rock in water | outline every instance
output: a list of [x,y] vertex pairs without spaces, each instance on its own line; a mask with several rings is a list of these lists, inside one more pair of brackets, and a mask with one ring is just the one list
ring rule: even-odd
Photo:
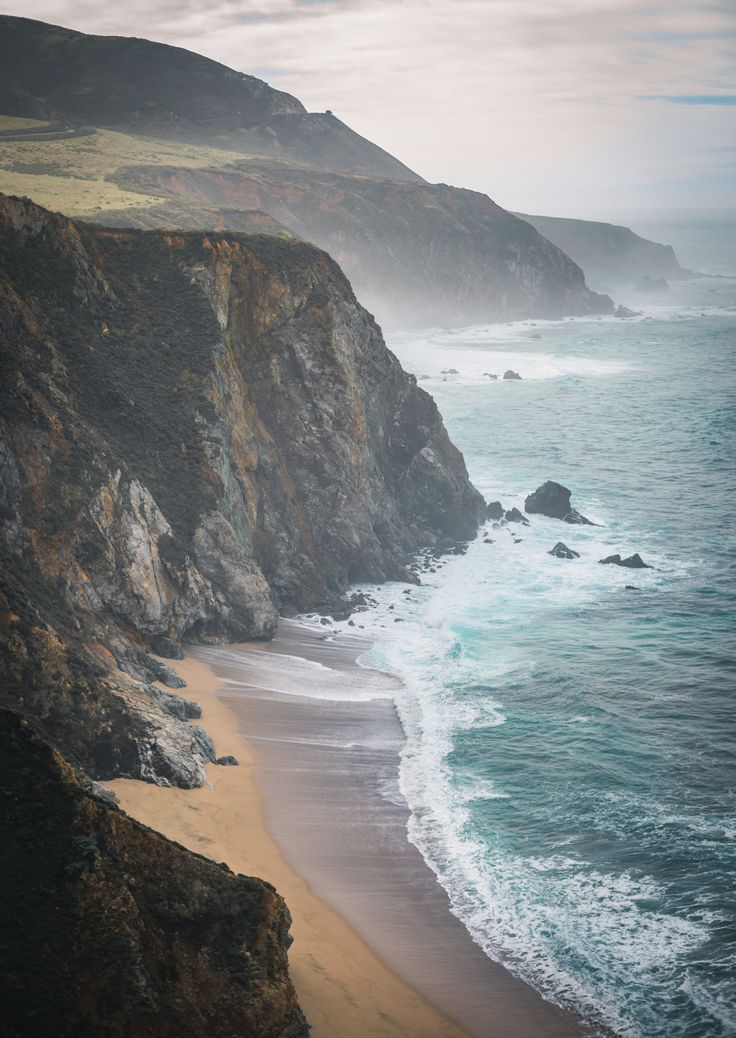
[[580,558],[579,553],[571,549],[562,542],[559,542],[547,553],[561,559],[569,559]]
[[514,507],[513,508],[505,512],[505,518],[507,522],[521,523],[521,524],[529,526],[530,524],[529,520],[523,515],[518,508]]
[[644,562],[638,553],[636,553],[626,558],[622,558],[620,554],[616,553],[609,556],[603,559],[599,560],[601,564],[612,564],[633,569],[654,568]]
[[532,514],[536,513],[545,515],[552,518],[560,519],[571,524],[582,525],[596,525],[570,506],[571,490],[553,481],[547,481],[525,499],[525,511]]
[[209,1038],[306,1038],[308,1029],[287,970],[290,916],[281,896],[263,880],[233,874],[228,868],[189,851],[140,824],[95,793],[90,783],[53,749],[17,714],[3,708],[0,712],[0,841],[4,850],[0,904],[3,932],[0,944],[0,970],[3,980],[2,1032],[9,1035],[66,1038],[107,1034],[143,1036],[205,1035]]
[[486,518],[493,520],[499,520],[503,518],[505,511],[504,507],[500,501],[495,501],[487,504],[486,507]]
[[503,380],[522,380],[521,375],[514,371],[509,369],[503,373]]

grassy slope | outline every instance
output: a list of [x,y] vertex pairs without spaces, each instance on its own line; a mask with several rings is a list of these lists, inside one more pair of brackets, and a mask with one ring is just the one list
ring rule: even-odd
[[[56,141],[44,140],[0,141],[0,192],[25,196],[46,207],[74,216],[90,216],[107,211],[154,205],[160,200],[152,195],[122,189],[106,178],[129,165],[171,165],[189,168],[218,167],[243,159],[244,155],[215,148],[102,130],[91,135]],[[0,115],[0,129],[13,129],[18,121],[32,124],[31,120],[18,120]]]

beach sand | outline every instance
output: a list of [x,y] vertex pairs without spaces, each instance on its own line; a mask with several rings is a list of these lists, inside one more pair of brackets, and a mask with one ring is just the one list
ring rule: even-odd
[[[197,790],[167,789],[124,778],[108,784],[129,814],[174,840],[241,873],[260,876],[273,883],[286,900],[293,918],[290,971],[314,1038],[469,1038],[567,1038],[584,1033],[576,1020],[552,1006],[482,953],[450,910],[445,893],[406,836],[406,806],[392,792],[401,733],[391,699],[378,697],[390,690],[391,677],[355,665],[355,657],[368,646],[358,638],[342,637],[339,647],[293,621],[285,621],[274,643],[198,649],[175,666],[189,684],[182,694],[202,705],[202,720],[220,755],[234,754],[240,767],[207,766],[207,785]],[[339,696],[345,682],[357,687],[360,702]]]

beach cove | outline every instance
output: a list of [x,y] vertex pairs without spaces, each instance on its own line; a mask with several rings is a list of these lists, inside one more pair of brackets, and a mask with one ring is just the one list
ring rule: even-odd
[[129,814],[184,846],[244,874],[260,875],[274,884],[286,900],[293,918],[290,972],[315,1038],[336,1038],[347,1035],[458,1038],[465,1036],[571,1036],[584,1033],[577,1022],[485,956],[450,910],[445,893],[406,836],[407,807],[388,785],[395,783],[402,737],[390,694],[393,677],[354,663],[371,643],[346,633],[336,642],[324,640],[318,629],[285,620],[274,642],[232,647],[192,648],[186,660],[175,665],[189,685],[184,694],[202,707],[202,716],[220,754],[233,754],[239,767],[207,766],[207,785],[197,790],[163,788],[125,778],[108,783]]

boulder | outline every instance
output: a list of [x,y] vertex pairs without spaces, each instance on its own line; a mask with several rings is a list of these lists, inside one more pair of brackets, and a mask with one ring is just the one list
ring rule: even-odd
[[499,520],[503,518],[505,511],[504,507],[500,501],[496,501],[486,504],[486,519]]
[[177,660],[182,660],[184,657],[184,653],[180,644],[175,640],[166,636],[160,635],[153,638],[150,646],[152,652],[161,657]]
[[623,559],[620,554],[616,553],[598,561],[602,564],[612,564],[628,568],[636,569],[653,568],[652,566],[644,562],[638,553],[636,553]]
[[505,512],[505,518],[507,522],[521,523],[521,524],[529,526],[530,524],[529,520],[523,515],[518,508],[514,507],[513,508]]
[[571,491],[560,484],[553,481],[546,481],[525,499],[525,511],[532,514],[537,513],[553,518],[560,519],[571,524],[582,525],[596,525],[589,520],[572,507],[570,503]]
[[223,766],[239,766],[239,762],[237,758],[232,755],[226,755],[219,757],[215,760],[215,764]]
[[510,369],[504,372],[503,380],[522,380],[522,376]]
[[571,549],[562,542],[557,542],[557,544],[547,553],[557,558],[564,559],[569,559],[580,558],[579,553]]

